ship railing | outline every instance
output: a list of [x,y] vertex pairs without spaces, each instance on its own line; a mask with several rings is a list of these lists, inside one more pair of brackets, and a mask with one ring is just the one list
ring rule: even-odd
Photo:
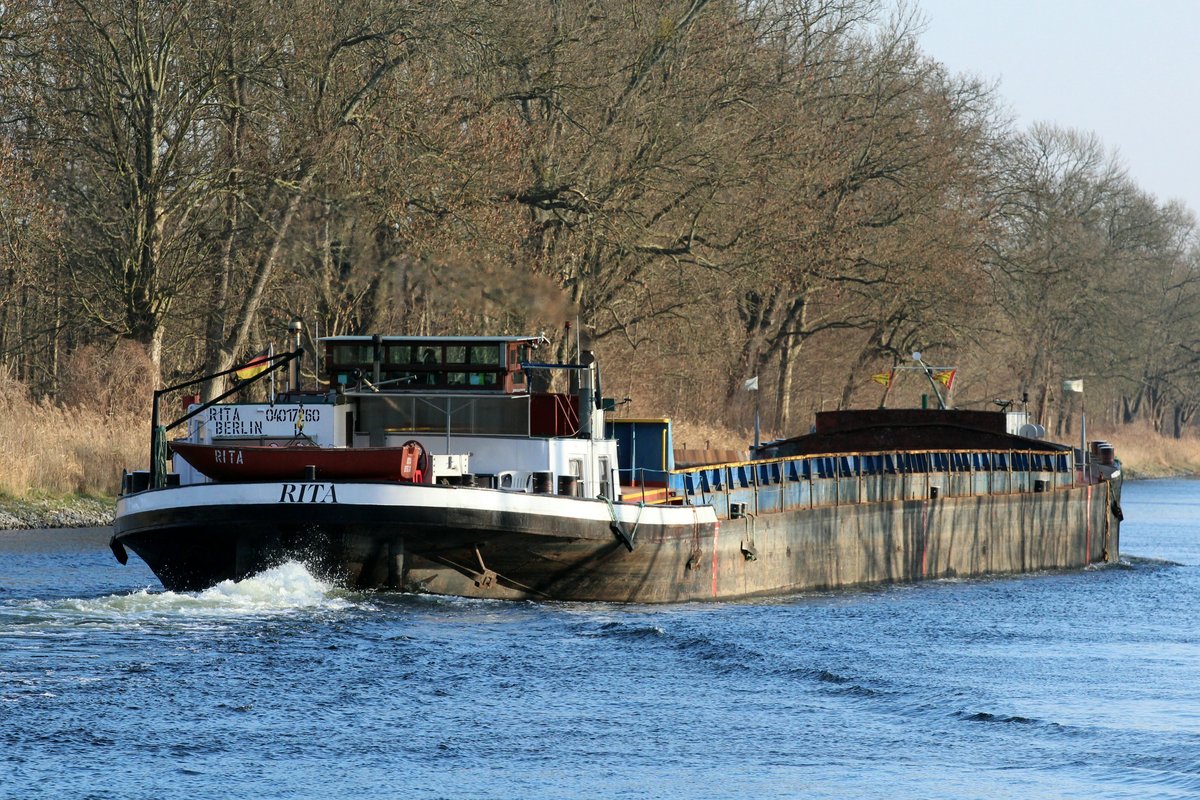
[[622,499],[648,503],[662,503],[671,501],[672,497],[678,498],[678,493],[673,493],[670,488],[670,477],[672,473],[666,470],[643,467],[619,468],[618,472],[622,489]]
[[668,499],[693,505],[713,505],[722,516],[885,501],[1050,491],[1076,485],[1077,477],[1071,453],[1024,450],[929,450],[925,451],[815,454],[680,468],[667,473]]

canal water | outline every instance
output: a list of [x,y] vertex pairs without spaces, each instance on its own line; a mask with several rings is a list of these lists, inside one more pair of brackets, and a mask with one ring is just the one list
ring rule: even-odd
[[0,533],[0,798],[459,798],[485,796],[508,798],[1180,798],[1200,795],[1200,481],[1166,480],[1126,485],[1122,564],[1079,572],[954,581],[748,602],[655,607],[602,604],[517,603],[348,593],[325,586],[296,564],[197,594],[165,593],[136,557],[121,568],[107,550],[104,530]]

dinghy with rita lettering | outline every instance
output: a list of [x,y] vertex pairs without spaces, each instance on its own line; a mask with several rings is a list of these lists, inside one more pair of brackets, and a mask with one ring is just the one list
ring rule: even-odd
[[[1078,449],[1041,440],[1022,412],[939,409],[878,409],[819,413],[814,433],[731,454],[674,451],[670,420],[616,418],[616,404],[603,397],[595,358],[584,350],[569,364],[538,359],[541,336],[337,336],[321,339],[320,385],[301,387],[298,348],[267,360],[267,369],[209,404],[190,403],[180,419],[159,424],[160,399],[197,381],[155,392],[150,469],[128,474],[119,498],[112,547],[120,561],[131,551],[144,560],[169,590],[198,590],[294,559],[346,587],[496,598],[660,602],[735,598],[933,578],[1081,567],[1118,558],[1121,470],[1104,444]],[[230,397],[286,367],[286,388],[263,402],[231,402]]]
[[194,469],[209,479],[222,482],[282,479],[299,480],[319,473],[324,479],[403,481],[420,483],[428,456],[418,442],[411,442],[399,447],[327,448],[318,447],[306,438],[284,444],[256,445],[239,443],[227,444],[200,444],[183,441],[168,442],[168,447]]

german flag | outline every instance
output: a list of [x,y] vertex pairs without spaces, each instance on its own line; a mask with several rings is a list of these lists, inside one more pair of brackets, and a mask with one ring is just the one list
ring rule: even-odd
[[252,357],[242,365],[236,367],[233,375],[236,382],[246,381],[263,372],[269,367],[270,348],[267,348]]

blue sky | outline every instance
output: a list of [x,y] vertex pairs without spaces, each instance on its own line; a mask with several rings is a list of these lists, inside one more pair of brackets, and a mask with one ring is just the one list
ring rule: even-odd
[[927,24],[920,40],[924,51],[954,71],[999,81],[998,93],[1023,128],[1038,120],[1096,133],[1108,148],[1117,152],[1139,186],[1162,200],[1179,199],[1200,215],[1200,102],[1193,92],[1200,77],[1200,0],[1087,0],[914,0]]

